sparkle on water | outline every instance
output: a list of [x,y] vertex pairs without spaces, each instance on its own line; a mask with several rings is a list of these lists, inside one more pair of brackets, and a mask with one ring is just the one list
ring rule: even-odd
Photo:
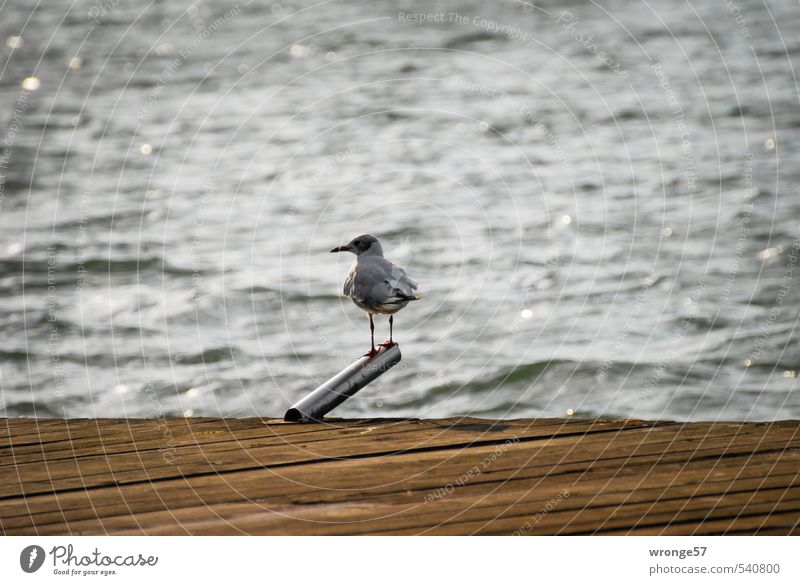
[[757,255],[761,259],[768,259],[779,255],[784,250],[783,246],[778,245],[759,251]]
[[30,76],[23,79],[22,84],[22,88],[28,91],[35,91],[39,89],[41,85],[40,81],[36,76]]
[[296,44],[291,47],[290,52],[293,57],[298,58],[302,58],[307,56],[312,53],[312,49],[305,45],[300,44]]

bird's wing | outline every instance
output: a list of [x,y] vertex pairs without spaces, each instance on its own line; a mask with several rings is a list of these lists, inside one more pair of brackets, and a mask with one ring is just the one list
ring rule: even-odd
[[357,267],[357,263],[354,262],[345,280],[343,287],[343,294],[348,297],[353,298],[354,294],[354,288]]
[[381,305],[405,302],[419,298],[414,292],[418,286],[416,282],[410,279],[402,268],[380,257],[362,259],[355,268],[351,298],[370,305]]
[[394,293],[402,297],[409,299],[414,299],[418,298],[415,292],[420,285],[409,277],[402,267],[387,261],[389,277],[386,280],[387,284],[392,288]]

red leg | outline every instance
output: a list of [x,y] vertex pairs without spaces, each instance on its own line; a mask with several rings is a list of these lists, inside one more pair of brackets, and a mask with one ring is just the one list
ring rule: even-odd
[[393,315],[390,315],[389,319],[390,331],[390,336],[388,341],[381,344],[379,344],[383,347],[390,348],[396,344],[394,343],[392,338],[393,322]]
[[365,356],[373,357],[377,352],[374,342],[374,324],[372,315],[370,312],[369,317],[371,336],[371,348],[369,352]]

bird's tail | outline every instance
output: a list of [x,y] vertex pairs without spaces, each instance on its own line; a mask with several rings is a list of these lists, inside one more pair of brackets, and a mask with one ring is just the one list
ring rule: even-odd
[[411,301],[418,300],[422,299],[422,296],[414,293],[410,294],[404,292],[396,288],[394,292],[396,298],[400,299],[402,301]]

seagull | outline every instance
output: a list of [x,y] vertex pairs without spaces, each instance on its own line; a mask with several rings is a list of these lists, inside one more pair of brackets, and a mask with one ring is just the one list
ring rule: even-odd
[[389,314],[390,333],[389,340],[380,345],[388,348],[395,345],[392,338],[393,314],[403,308],[410,302],[421,298],[415,292],[419,285],[408,277],[404,269],[384,258],[381,244],[375,236],[367,234],[356,237],[347,244],[331,249],[330,253],[349,252],[355,254],[356,258],[344,283],[343,293],[353,301],[355,305],[368,313],[371,333],[371,349],[365,356],[374,356],[377,352],[374,341],[373,314]]

